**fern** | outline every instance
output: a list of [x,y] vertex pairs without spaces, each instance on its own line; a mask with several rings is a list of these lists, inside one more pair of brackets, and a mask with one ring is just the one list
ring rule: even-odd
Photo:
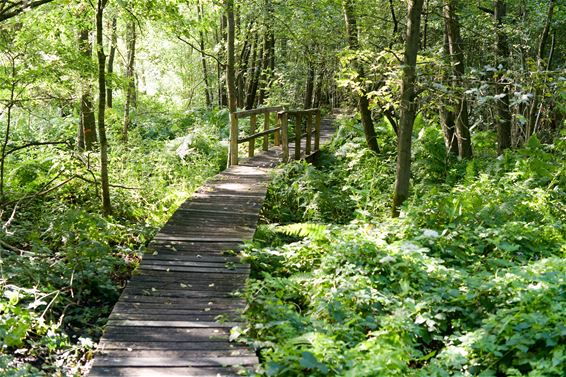
[[325,238],[326,234],[327,226],[323,224],[305,223],[296,223],[278,227],[277,231],[286,235],[291,236],[307,237],[316,240],[321,240]]

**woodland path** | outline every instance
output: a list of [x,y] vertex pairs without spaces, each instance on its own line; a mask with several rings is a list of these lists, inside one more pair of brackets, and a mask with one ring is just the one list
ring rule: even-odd
[[[279,164],[282,152],[279,146],[244,160],[212,178],[176,211],[152,242],[151,252],[143,257],[138,274],[132,277],[113,310],[102,338],[89,376],[145,376],[149,377],[172,376],[237,376],[259,364],[256,354],[246,346],[229,341],[230,329],[240,321],[240,313],[246,302],[236,294],[243,288],[251,267],[241,261],[237,254],[244,242],[252,239],[257,225],[260,210],[266,195],[271,170]],[[322,144],[329,140],[334,131],[332,119],[324,119],[321,124],[320,140]],[[294,144],[289,143],[290,155],[294,155]]]

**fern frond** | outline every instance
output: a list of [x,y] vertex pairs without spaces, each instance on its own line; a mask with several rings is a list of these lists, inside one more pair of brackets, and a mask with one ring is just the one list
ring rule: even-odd
[[322,224],[306,223],[296,223],[278,227],[277,230],[279,232],[291,236],[307,237],[316,240],[324,239],[327,226]]

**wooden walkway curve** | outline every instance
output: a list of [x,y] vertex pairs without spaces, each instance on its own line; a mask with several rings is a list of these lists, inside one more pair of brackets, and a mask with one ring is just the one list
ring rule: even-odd
[[[258,360],[253,350],[229,341],[230,330],[240,319],[239,314],[246,304],[236,293],[244,287],[250,269],[249,265],[241,263],[239,257],[229,251],[238,251],[245,241],[252,239],[256,228],[260,209],[265,198],[271,170],[281,162],[282,148],[273,148],[229,168],[211,179],[178,209],[152,242],[152,252],[143,257],[138,274],[131,279],[114,308],[102,338],[89,376],[146,376],[150,377],[171,376],[238,376],[254,368]],[[333,132],[332,120],[324,119],[319,133],[321,143],[327,141]],[[288,146],[293,156],[295,144]]]

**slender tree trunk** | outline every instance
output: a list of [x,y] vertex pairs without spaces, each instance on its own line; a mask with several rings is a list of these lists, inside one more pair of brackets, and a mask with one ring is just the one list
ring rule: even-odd
[[321,66],[318,71],[318,74],[316,80],[314,98],[313,103],[313,107],[318,109],[321,105],[322,101],[322,95],[324,80],[324,70]]
[[246,94],[245,109],[252,109],[255,101],[258,85],[259,78],[261,71],[261,65],[258,61],[262,62],[263,50],[263,46],[260,47],[259,38],[256,34],[253,51],[249,65],[249,69],[248,80],[246,88]]
[[248,34],[244,41],[244,43],[240,55],[238,66],[238,71],[236,74],[236,81],[237,103],[242,107],[245,102],[246,90],[246,79],[248,76],[248,66],[250,62],[250,58],[252,51],[255,47],[255,41],[257,41],[257,34],[254,34],[254,39],[250,41],[249,39],[250,35]]
[[258,106],[263,104],[267,95],[267,90],[269,86],[269,81],[271,73],[270,70],[270,65],[272,49],[270,44],[271,40],[270,36],[266,34],[264,37],[264,50],[262,58],[261,67],[261,73],[259,81],[259,95],[257,100]]
[[[449,99],[444,101],[443,106],[440,112],[440,117],[447,153],[457,156],[459,151],[455,131],[455,118],[453,101]],[[445,22],[444,32],[444,48],[443,46],[445,61],[446,65],[450,65],[450,51],[448,33],[448,28]],[[443,74],[443,80],[449,87],[451,79],[451,70],[447,69]]]
[[[97,140],[96,123],[92,94],[91,82],[82,82],[81,87],[80,118],[78,130],[78,136],[77,145],[79,150],[92,150],[94,144]],[[87,29],[81,29],[79,36],[79,51],[85,60],[90,60],[92,57],[92,47],[89,40],[91,30]],[[86,81],[91,81],[87,79]]]
[[309,109],[313,107],[313,103],[314,87],[316,74],[315,70],[315,66],[313,61],[309,60],[308,64],[307,75],[307,80],[304,101],[304,109]]
[[106,57],[104,53],[103,38],[103,21],[104,9],[108,0],[98,0],[96,14],[96,45],[98,61],[99,102],[98,111],[98,128],[100,141],[101,173],[102,202],[104,215],[110,215],[112,211],[109,188],[108,165],[108,144],[106,134],[105,121],[106,99],[106,86],[105,69]]
[[[555,6],[555,0],[549,0],[547,15],[545,25],[541,34],[536,56],[538,72],[546,69],[546,65],[544,64],[546,47],[549,35]],[[534,91],[533,100],[529,109],[529,112],[526,136],[528,139],[534,132],[538,125],[538,118],[540,99],[542,92],[541,88],[537,86]]]
[[398,217],[400,213],[400,207],[409,196],[409,191],[411,168],[411,158],[412,136],[414,121],[416,116],[417,108],[415,101],[416,62],[418,53],[421,15],[424,0],[409,0],[408,5],[407,28],[405,46],[404,61],[402,71],[401,96],[400,107],[399,135],[398,142],[396,178],[395,189],[393,201],[393,216]]
[[234,113],[237,111],[237,100],[235,84],[235,42],[234,7],[234,0],[224,0],[227,22],[227,58],[226,73],[228,97],[228,102],[231,120],[230,139],[230,164],[235,165],[238,163],[237,158],[237,154],[233,153],[235,147],[237,150],[238,126],[237,118]]
[[456,110],[455,128],[459,154],[459,158],[472,158],[472,152],[471,135],[469,129],[468,106],[463,89],[464,85],[465,63],[459,24],[454,8],[455,4],[455,0],[446,0],[444,7],[444,16],[448,38],[448,42],[454,77],[454,86],[462,91]]
[[[230,106],[226,90],[227,86],[227,78],[224,71],[225,67],[223,67],[219,62],[218,66],[219,90],[219,101],[220,107]],[[228,43],[227,28],[227,18],[225,14],[222,14],[220,18],[220,39],[222,47],[219,54],[219,61],[226,61],[226,53],[227,55],[226,47]],[[233,93],[236,95],[236,92]]]
[[422,40],[422,45],[421,47],[423,50],[427,48],[428,38],[428,33],[429,13],[429,0],[425,0],[424,7],[424,22]]
[[[366,91],[364,87],[365,83],[362,83],[359,93],[357,93],[358,107],[361,117],[367,144],[370,149],[371,150],[379,153],[379,146],[377,142],[377,138],[373,122],[369,108],[369,102]],[[354,6],[352,0],[342,0],[347,29],[349,48],[356,53],[359,49],[359,44],[357,27],[357,23]],[[352,63],[358,73],[359,78],[363,81],[365,76],[363,66],[356,57]]]
[[134,101],[135,92],[136,88],[135,83],[135,62],[136,46],[137,34],[135,21],[131,21],[128,27],[128,51],[127,58],[126,77],[128,81],[124,114],[124,120],[122,136],[124,142],[128,142],[128,133],[131,126],[131,116],[130,114],[132,105]]
[[11,56],[10,77],[11,80],[10,85],[10,99],[6,107],[6,130],[4,135],[4,139],[2,145],[0,165],[0,202],[4,199],[5,162],[7,149],[10,138],[11,129],[12,123],[12,110],[15,102],[17,77],[16,76],[17,72],[16,65],[16,58]]
[[111,46],[108,58],[108,65],[107,69],[108,77],[108,84],[106,96],[107,96],[106,103],[108,108],[113,108],[113,82],[114,62],[117,46],[117,19],[115,15],[112,20],[111,28],[112,32],[111,39]]
[[[497,78],[496,86],[497,102],[496,109],[497,147],[497,152],[500,156],[505,149],[511,148],[512,144],[511,134],[512,116],[509,104],[509,90],[503,81],[503,78]],[[496,34],[496,50],[498,59],[497,66],[501,66],[503,69],[507,68],[509,56],[509,48],[507,36],[503,29],[504,19],[506,16],[506,4],[505,0],[496,0],[495,3],[494,15],[497,27]]]
[[275,58],[275,39],[271,24],[271,20],[273,15],[273,9],[271,0],[265,0],[265,6],[267,10],[265,17],[266,18],[265,23],[266,31],[264,35],[264,51],[261,76],[259,85],[260,85],[258,101],[258,105],[263,105],[268,94],[268,90],[271,85],[271,78],[274,70]]
[[[213,100],[213,94],[210,87],[207,60],[205,53],[205,35],[201,28],[199,31],[199,44],[201,56],[201,62],[203,73],[205,102],[207,107],[211,107]],[[197,12],[198,22],[202,23],[203,16],[204,12],[204,8],[201,0],[197,0]]]

